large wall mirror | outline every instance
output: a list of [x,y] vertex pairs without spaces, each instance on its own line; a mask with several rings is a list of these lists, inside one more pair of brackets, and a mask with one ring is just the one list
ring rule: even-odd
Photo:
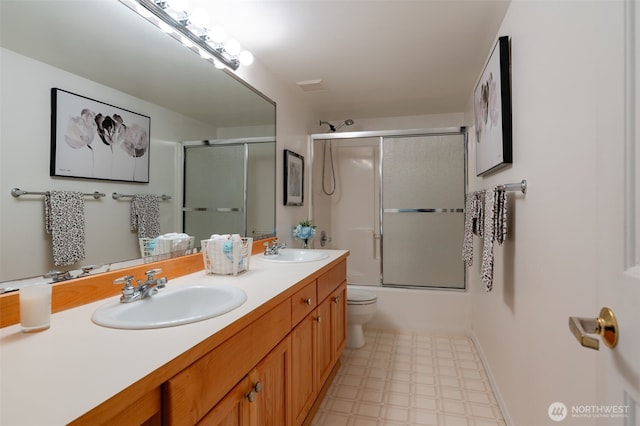
[[[183,142],[196,140],[265,139],[275,141],[275,104],[265,96],[247,85],[230,72],[219,70],[146,21],[117,0],[73,1],[61,0],[43,1],[1,0],[0,5],[0,86],[0,282],[32,276],[39,276],[52,269],[76,270],[85,265],[103,265],[141,257],[137,233],[130,230],[130,199],[112,200],[112,192],[127,194],[168,194],[172,199],[160,202],[161,232],[180,232],[183,226],[183,185]],[[146,184],[87,179],[49,177],[51,90],[54,86],[61,89],[151,117],[150,182]],[[44,230],[43,196],[12,197],[10,193],[14,186],[26,191],[41,192],[53,189],[105,193],[106,198],[85,200],[86,236],[86,259],[70,266],[55,266],[51,254],[51,240]],[[272,231],[275,227],[273,202],[275,191],[266,195],[265,190],[255,200],[270,200],[265,206],[254,203],[247,205],[246,215],[250,217],[265,211],[272,222],[259,227]],[[225,179],[209,183],[209,188],[227,192]]]

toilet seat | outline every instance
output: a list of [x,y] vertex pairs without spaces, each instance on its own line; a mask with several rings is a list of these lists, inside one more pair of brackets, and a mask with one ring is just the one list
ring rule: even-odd
[[377,295],[370,291],[357,289],[347,288],[347,305],[368,305],[373,304],[377,302]]

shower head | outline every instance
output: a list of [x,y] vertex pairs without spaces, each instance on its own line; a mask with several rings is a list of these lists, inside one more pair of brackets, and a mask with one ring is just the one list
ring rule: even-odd
[[338,129],[346,125],[346,126],[350,126],[354,124],[354,120],[352,119],[346,119],[336,126],[327,121],[320,120],[320,124],[321,126],[325,124],[328,125],[331,132],[335,132]]
[[336,131],[336,127],[334,125],[327,121],[320,120],[319,124],[321,125],[319,126],[326,125],[324,124],[328,125],[331,132],[335,132]]

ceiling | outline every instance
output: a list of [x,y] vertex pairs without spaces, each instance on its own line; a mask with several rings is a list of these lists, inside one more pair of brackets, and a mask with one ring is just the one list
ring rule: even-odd
[[208,8],[212,16],[263,64],[288,85],[311,80],[322,80],[323,90],[306,92],[297,86],[319,117],[325,119],[366,118],[458,112],[463,111],[498,34],[498,30],[509,4],[507,0],[280,0],[190,0],[191,6]]

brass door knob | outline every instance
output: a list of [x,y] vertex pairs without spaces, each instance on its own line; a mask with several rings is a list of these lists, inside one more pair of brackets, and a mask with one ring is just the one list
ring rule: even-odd
[[618,340],[619,330],[616,318],[612,310],[607,307],[603,307],[600,312],[599,317],[593,318],[569,317],[569,325],[570,329],[578,341],[582,346],[597,350],[599,350],[599,340],[586,334],[596,334],[600,335],[605,344],[610,348],[614,348],[617,344]]

